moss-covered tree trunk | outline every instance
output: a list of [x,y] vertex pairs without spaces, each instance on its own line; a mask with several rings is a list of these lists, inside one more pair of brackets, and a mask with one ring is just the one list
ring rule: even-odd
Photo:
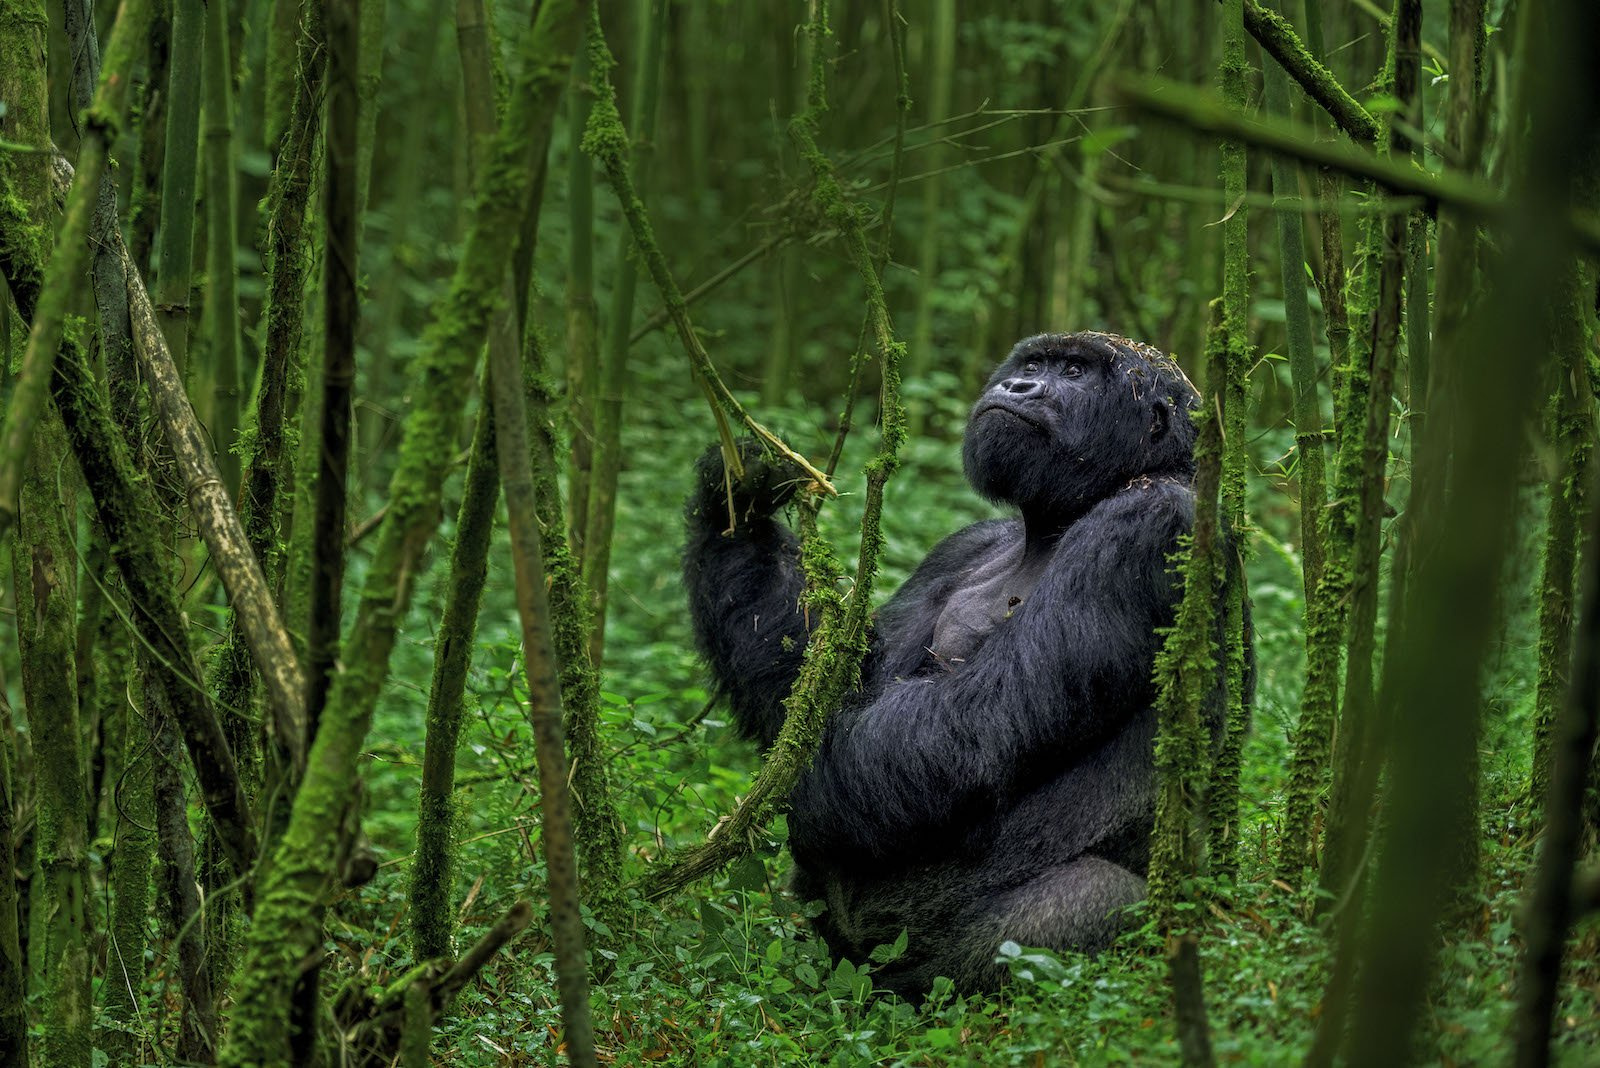
[[288,1008],[304,961],[321,950],[324,897],[337,868],[339,845],[327,828],[340,825],[352,798],[357,762],[387,670],[399,623],[409,603],[421,557],[437,525],[442,481],[453,455],[461,397],[467,395],[472,368],[503,288],[500,284],[519,235],[537,153],[548,144],[549,132],[587,12],[581,0],[546,0],[528,33],[508,115],[482,174],[467,244],[447,298],[425,340],[398,465],[390,485],[389,509],[361,597],[357,615],[287,827],[258,889],[257,906],[235,990],[237,1001],[222,1061],[237,1065],[280,1063],[306,1038],[290,1034]]
[[595,439],[595,409],[600,369],[598,312],[594,294],[593,250],[594,246],[593,190],[594,186],[592,159],[581,147],[591,102],[587,49],[582,49],[577,59],[567,103],[568,140],[567,198],[569,222],[565,300],[566,375],[570,448],[567,476],[568,498],[568,542],[581,567]]
[[[59,414],[48,404],[41,414],[21,470],[16,534],[10,558],[21,688],[33,753],[36,875],[33,881],[32,926],[37,938],[29,943],[30,964],[42,1006],[39,1052],[43,1064],[88,1068],[92,1059],[92,1028],[88,840],[90,802],[80,728],[75,668],[77,600],[76,483]],[[0,99],[7,103],[0,135],[19,144],[39,145],[49,142],[46,71],[46,15],[42,0],[7,0],[0,4]],[[0,152],[0,195],[42,221],[53,215],[48,155]],[[43,257],[49,231],[41,224],[8,230],[0,242],[27,242],[34,257]],[[6,868],[0,876],[10,882],[15,868]]]
[[[1377,254],[1376,303],[1372,313],[1364,413],[1347,412],[1348,426],[1341,426],[1341,472],[1359,472],[1346,484],[1358,487],[1352,511],[1344,700],[1335,750],[1326,853],[1322,871],[1322,887],[1332,893],[1341,893],[1354,872],[1367,837],[1367,825],[1375,795],[1381,749],[1374,682],[1379,582],[1390,426],[1404,293],[1408,219],[1405,213],[1393,212],[1383,218]],[[1389,77],[1402,110],[1390,126],[1387,150],[1394,159],[1404,159],[1411,151],[1409,110],[1415,100],[1420,70],[1421,0],[1398,0],[1391,30]]]
[[0,881],[0,1064],[28,1065],[29,1039],[27,1012],[27,964],[22,951],[21,910],[17,881],[11,873],[16,872],[18,859],[16,813],[7,746],[0,745],[0,872],[8,873]]
[[413,957],[419,961],[451,955],[456,912],[453,906],[456,809],[454,795],[456,749],[464,710],[464,692],[474,641],[500,484],[495,452],[492,407],[483,403],[477,417],[458,511],[443,609],[434,643],[434,658],[426,717],[422,778],[418,797],[417,848],[411,871],[409,927]]
[[[1208,379],[1208,388],[1221,404],[1223,413],[1220,506],[1222,527],[1231,537],[1220,550],[1232,556],[1220,565],[1224,583],[1222,664],[1226,709],[1223,735],[1211,768],[1206,796],[1210,864],[1217,874],[1231,876],[1237,869],[1239,775],[1249,711],[1246,702],[1246,622],[1248,610],[1243,560],[1248,536],[1245,508],[1247,451],[1246,432],[1246,380],[1250,363],[1249,327],[1250,279],[1247,214],[1243,203],[1246,187],[1244,144],[1227,138],[1219,146],[1225,199],[1230,207],[1224,226],[1222,337],[1227,347],[1227,366],[1222,380]],[[1223,60],[1220,70],[1223,99],[1241,114],[1247,106],[1247,76],[1242,11],[1223,5]]]
[[[422,779],[419,792],[416,856],[411,870],[409,927],[413,953],[417,960],[450,956],[453,951],[456,806],[454,800],[455,757],[464,708],[464,694],[475,637],[500,486],[493,407],[487,400],[490,385],[485,375],[479,388],[483,400],[476,417],[458,511],[444,606],[436,636],[426,722]],[[463,0],[455,5],[455,26],[472,129],[468,159],[475,176],[493,136],[494,96],[485,14],[481,3]],[[515,333],[498,324],[489,331],[489,345],[515,343]],[[515,314],[509,305],[498,312],[501,318]]]
[[1536,692],[1534,752],[1527,797],[1536,811],[1543,806],[1549,787],[1552,728],[1567,696],[1572,655],[1574,591],[1579,551],[1579,522],[1586,505],[1590,460],[1595,438],[1594,401],[1588,361],[1594,356],[1593,272],[1576,263],[1566,273],[1553,299],[1555,323],[1556,392],[1550,407],[1549,428],[1556,455],[1547,495],[1545,536],[1539,598],[1539,672]]

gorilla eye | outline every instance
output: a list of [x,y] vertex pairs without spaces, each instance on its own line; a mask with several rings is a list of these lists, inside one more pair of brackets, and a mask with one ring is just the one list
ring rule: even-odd
[[1063,370],[1064,376],[1068,378],[1076,378],[1080,377],[1084,374],[1086,369],[1082,362],[1076,361],[1070,361],[1065,366]]
[[1022,369],[1023,373],[1030,375],[1038,374],[1042,369],[1042,364],[1037,360],[1029,360],[1024,364]]

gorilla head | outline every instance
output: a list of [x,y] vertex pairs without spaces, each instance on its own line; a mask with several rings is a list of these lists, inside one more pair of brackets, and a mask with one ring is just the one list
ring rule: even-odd
[[1017,506],[1031,523],[1061,525],[1140,475],[1192,475],[1195,432],[1189,413],[1199,402],[1194,389],[1172,359],[1146,345],[1112,334],[1084,332],[1069,334],[1044,334],[1020,341],[990,379],[970,414],[963,447],[963,466],[968,481],[984,498]]

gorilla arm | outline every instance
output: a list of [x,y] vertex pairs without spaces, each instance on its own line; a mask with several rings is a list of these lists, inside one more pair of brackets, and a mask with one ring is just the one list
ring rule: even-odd
[[685,510],[688,533],[684,561],[684,578],[696,641],[720,688],[728,695],[734,716],[742,732],[765,748],[773,742],[784,720],[783,703],[798,673],[809,631],[798,607],[803,586],[797,537],[772,516],[793,495],[794,474],[765,460],[758,449],[748,444],[741,448],[746,477],[733,487],[734,527],[728,531],[729,510],[722,458],[716,446],[704,453],[697,465],[697,487]]
[[947,674],[893,682],[862,708],[842,712],[831,727],[813,766],[796,789],[789,824],[797,857],[843,851],[880,859],[917,849],[921,832],[962,832],[1007,809],[1041,779],[1057,774],[1116,734],[1152,697],[1151,671],[1158,644],[1157,628],[1170,623],[1178,592],[1166,563],[1192,522],[1193,492],[1180,482],[1142,480],[1099,503],[1067,530],[1034,594],[961,665]]

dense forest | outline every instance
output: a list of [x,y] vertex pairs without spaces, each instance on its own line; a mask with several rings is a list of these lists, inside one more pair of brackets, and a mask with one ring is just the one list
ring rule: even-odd
[[[1600,388],[1600,7],[1587,0],[1021,0],[1015,3],[650,0],[421,3],[417,0],[0,0],[0,1008],[0,1065],[1048,1064],[1593,1064],[1600,1060],[1600,572],[1595,567],[1595,400]],[[1110,467],[1112,415],[1045,429],[1099,450],[1107,502],[1150,487],[1188,504],[1146,594],[1119,542],[1087,546],[1096,597],[1044,607],[1053,562],[979,625],[973,654],[919,667],[961,681],[1033,618],[1072,623],[935,723],[929,697],[886,728],[863,710],[909,610],[948,569],[960,528],[1032,506],[990,485],[975,399],[1093,372],[1061,355],[1091,351],[1163,383],[1149,440],[1178,428],[1177,475]],[[1022,784],[1100,759],[1025,738],[1087,694],[1087,737],[1129,704],[1150,730],[1097,791],[1041,810],[1041,836],[1075,834],[1113,793],[1139,794],[1128,895],[1090,915],[1114,940],[979,930],[938,910],[958,890],[984,909],[1001,894],[950,860],[1032,800]],[[793,582],[777,603],[794,634],[729,667],[708,605],[761,627],[746,574],[705,564],[778,517]],[[907,962],[970,937],[977,971],[908,984]],[[852,935],[839,872],[901,895]],[[1000,584],[981,569],[933,632],[968,627]],[[1005,463],[1047,482],[1101,469],[1066,453]],[[1120,647],[1116,623],[1154,597],[1161,612]],[[843,761],[875,723],[900,751]],[[1072,509],[1050,537],[1101,529]],[[1002,859],[1033,874],[1041,838]],[[858,827],[916,827],[852,846]]]

